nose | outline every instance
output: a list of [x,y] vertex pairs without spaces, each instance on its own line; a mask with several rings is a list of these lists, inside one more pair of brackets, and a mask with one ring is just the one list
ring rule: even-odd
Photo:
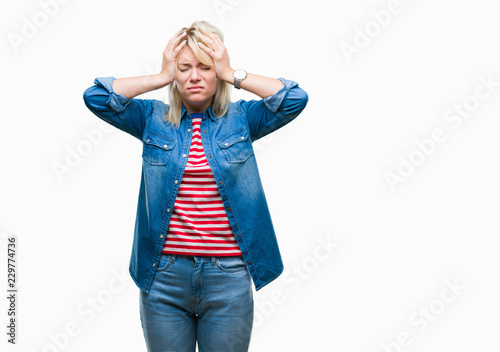
[[196,82],[200,80],[200,75],[197,67],[196,67],[191,70],[191,74],[190,79],[192,82]]

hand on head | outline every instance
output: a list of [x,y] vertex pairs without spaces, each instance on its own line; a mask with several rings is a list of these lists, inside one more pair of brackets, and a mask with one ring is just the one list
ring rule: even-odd
[[202,43],[198,42],[199,47],[207,54],[211,57],[214,63],[216,73],[217,77],[222,80],[231,80],[233,70],[230,65],[227,49],[219,36],[213,33],[207,33],[206,35],[202,34],[201,35],[204,41],[209,44],[210,47],[208,47]]
[[168,82],[172,82],[175,80],[176,66],[176,60],[178,55],[185,46],[187,42],[185,38],[186,34],[186,30],[182,30],[170,39],[163,53],[162,62],[162,69],[160,74],[164,74],[168,81]]

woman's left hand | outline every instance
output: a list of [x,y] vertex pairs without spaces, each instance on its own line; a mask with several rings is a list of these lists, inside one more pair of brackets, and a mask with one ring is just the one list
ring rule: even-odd
[[233,70],[230,65],[229,60],[229,56],[226,48],[220,37],[213,33],[211,33],[207,36],[202,34],[203,38],[211,47],[211,48],[208,47],[199,42],[198,43],[199,47],[213,59],[217,78],[224,81],[231,82],[233,81]]

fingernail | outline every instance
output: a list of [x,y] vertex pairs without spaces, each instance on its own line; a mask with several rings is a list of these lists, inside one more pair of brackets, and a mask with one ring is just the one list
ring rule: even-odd
[[202,46],[203,44],[201,42],[197,42],[199,46]]

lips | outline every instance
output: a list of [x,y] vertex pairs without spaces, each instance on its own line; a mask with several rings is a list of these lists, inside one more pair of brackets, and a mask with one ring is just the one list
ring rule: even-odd
[[200,91],[204,88],[201,86],[191,86],[193,87],[189,87],[188,90],[193,92]]

